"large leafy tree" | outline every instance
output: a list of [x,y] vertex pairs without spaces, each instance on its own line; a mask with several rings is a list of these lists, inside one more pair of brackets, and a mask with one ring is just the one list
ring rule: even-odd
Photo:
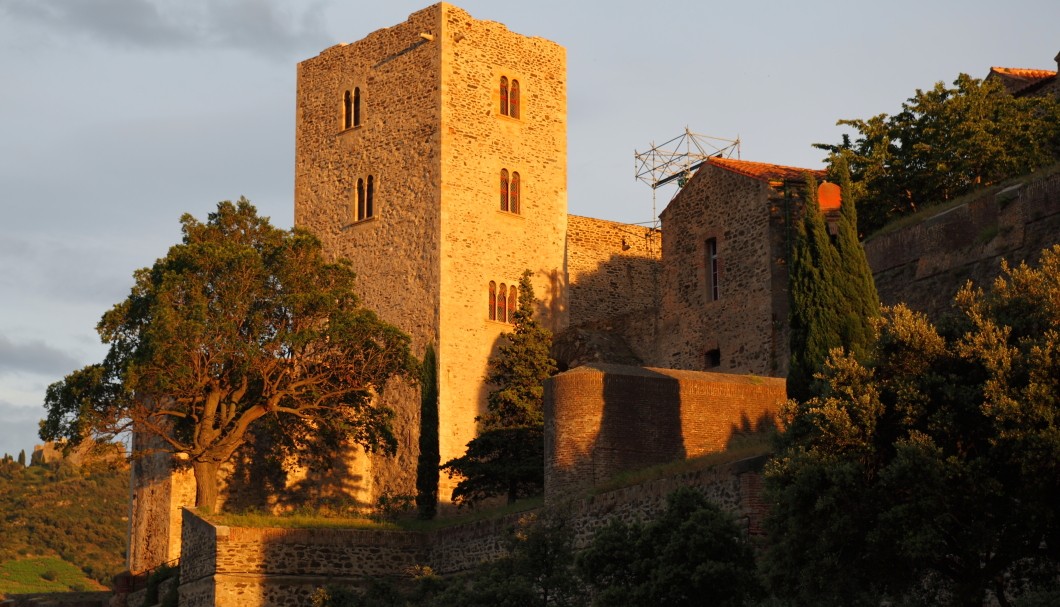
[[490,360],[487,381],[494,387],[487,397],[487,412],[478,418],[482,432],[468,444],[465,455],[446,462],[442,467],[451,476],[463,476],[454,491],[453,500],[461,504],[470,504],[498,495],[506,495],[509,502],[542,492],[544,482],[543,409],[543,382],[556,371],[555,361],[550,357],[551,333],[533,318],[534,297],[530,270],[525,270],[519,284],[519,306],[515,313],[514,332],[505,334],[497,355]]
[[878,337],[864,360],[835,350],[825,369],[826,384],[821,396],[789,406],[786,445],[767,471],[768,493],[773,506],[769,522],[768,571],[775,592],[802,605],[879,604],[881,595],[897,599],[916,597],[934,604],[982,605],[989,591],[1000,605],[1039,583],[1055,584],[1060,555],[1060,526],[1057,518],[1060,489],[1060,246],[1044,252],[1038,267],[1005,268],[989,292],[967,286],[955,298],[960,314],[936,329],[922,316],[900,306],[887,311],[878,324]]
[[980,80],[961,73],[950,88],[938,81],[932,89],[916,91],[895,115],[882,114],[866,119],[841,119],[838,124],[851,127],[857,132],[854,141],[845,135],[838,145],[815,144],[830,151],[832,161],[841,156],[849,161],[854,181],[864,202],[861,233],[872,233],[892,219],[1010,177],[1024,174],[1060,159],[1060,103],[1051,97],[1012,97],[998,80]]
[[104,361],[78,370],[48,388],[45,401],[48,414],[40,430],[43,439],[79,439],[89,434],[112,435],[128,430],[155,436],[173,453],[184,454],[196,474],[196,505],[213,509],[217,501],[217,470],[245,442],[252,427],[269,425],[294,451],[309,452],[312,445],[325,454],[347,439],[390,454],[397,448],[391,428],[392,411],[378,404],[377,395],[393,377],[414,377],[416,362],[409,352],[409,337],[360,305],[354,293],[354,274],[346,263],[327,263],[319,240],[304,231],[276,229],[243,198],[237,203],[221,202],[205,224],[186,214],[181,218],[183,239],[151,267],[137,271],[131,295],[105,313],[97,328],[109,351]]

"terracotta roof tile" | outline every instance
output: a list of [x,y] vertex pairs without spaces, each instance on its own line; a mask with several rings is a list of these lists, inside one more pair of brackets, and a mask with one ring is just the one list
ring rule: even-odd
[[712,165],[741,175],[768,182],[802,180],[807,172],[820,179],[824,177],[825,171],[741,160],[726,158],[713,157],[708,160]]
[[991,67],[990,72],[987,77],[993,77],[1001,79],[1004,86],[1011,94],[1016,95],[1025,89],[1057,76],[1057,72],[1049,70],[1018,68],[995,67]]

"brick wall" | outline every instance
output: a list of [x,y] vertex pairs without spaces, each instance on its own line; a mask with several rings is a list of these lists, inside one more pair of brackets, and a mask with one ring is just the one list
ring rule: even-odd
[[623,471],[723,451],[733,436],[762,429],[775,423],[775,416],[786,396],[784,379],[599,364],[593,364],[567,371],[547,380],[545,386],[545,503],[554,503],[572,493],[592,488]]
[[966,203],[909,226],[866,240],[864,246],[882,302],[890,306],[901,302],[936,319],[951,308],[954,295],[969,279],[984,289],[1000,273],[1000,261],[1006,258],[1011,265],[1036,261],[1041,250],[1060,242],[1060,172],[1027,181],[1022,185],[992,188]]

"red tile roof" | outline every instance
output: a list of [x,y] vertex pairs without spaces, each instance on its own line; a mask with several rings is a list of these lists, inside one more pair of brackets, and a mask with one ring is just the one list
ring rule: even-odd
[[1056,77],[1057,72],[1049,70],[1018,68],[995,67],[991,67],[988,77],[1000,78],[1005,87],[1011,94],[1015,95],[1024,89],[1032,86],[1048,79]]
[[763,181],[774,182],[797,180],[804,179],[805,174],[809,173],[819,179],[825,177],[825,171],[756,162],[727,158],[711,157],[708,162],[714,166],[742,175]]

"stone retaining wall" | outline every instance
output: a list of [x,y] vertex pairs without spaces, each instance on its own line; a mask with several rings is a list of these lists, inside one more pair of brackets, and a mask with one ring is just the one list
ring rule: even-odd
[[[415,567],[427,566],[440,575],[459,573],[504,555],[509,532],[527,512],[425,532],[383,531],[344,529],[322,530],[254,529],[213,525],[190,510],[185,510],[180,595],[181,607],[211,607],[310,606],[315,589],[330,584],[360,585],[368,577],[390,576],[409,577]],[[585,547],[598,529],[617,519],[625,522],[644,521],[664,510],[666,497],[679,487],[690,486],[702,492],[708,499],[734,514],[751,535],[760,533],[764,509],[757,495],[765,456],[573,499],[555,506],[570,519],[576,547]]]

